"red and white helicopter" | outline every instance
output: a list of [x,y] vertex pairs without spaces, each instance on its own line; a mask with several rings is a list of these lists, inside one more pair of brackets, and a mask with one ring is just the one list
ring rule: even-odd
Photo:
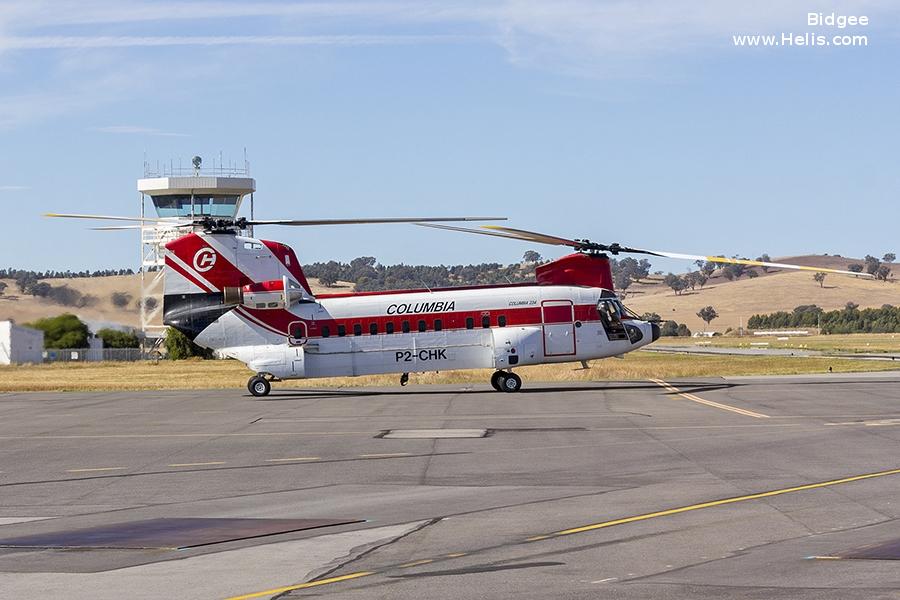
[[[641,254],[678,259],[861,275],[847,271],[769,262],[658,251],[566,238],[492,225],[473,229],[437,223],[506,219],[485,217],[259,221],[203,218],[175,224],[191,231],[165,245],[164,323],[179,330],[199,345],[245,363],[254,373],[247,386],[253,396],[266,396],[275,380],[399,373],[404,386],[410,372],[494,368],[490,381],[497,391],[516,392],[523,382],[513,369],[524,365],[586,361],[622,355],[656,341],[661,333],[658,324],[644,321],[623,306],[615,292],[608,254]],[[538,266],[534,283],[313,295],[294,250],[282,243],[241,235],[248,225],[333,225],[403,223],[523,241],[571,247],[576,252]],[[141,227],[172,220],[51,214],[47,216],[141,221]]]

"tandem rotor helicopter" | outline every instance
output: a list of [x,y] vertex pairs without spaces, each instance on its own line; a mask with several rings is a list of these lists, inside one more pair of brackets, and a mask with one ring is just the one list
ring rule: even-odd
[[[244,363],[254,372],[246,387],[254,397],[270,394],[271,382],[294,379],[397,373],[403,386],[412,372],[494,368],[490,382],[497,391],[517,392],[523,383],[515,368],[527,365],[585,361],[623,355],[658,340],[659,325],[642,320],[622,304],[615,291],[608,255],[637,254],[687,260],[860,275],[847,271],[780,263],[668,252],[574,239],[494,225],[466,228],[445,223],[507,220],[502,217],[447,217],[299,220],[256,220],[236,217],[241,198],[228,193],[228,211],[216,212],[223,205],[221,194],[185,194],[187,182],[169,181],[170,187],[158,195],[169,209],[166,217],[140,218],[71,214],[47,214],[51,217],[129,221],[138,225],[100,227],[96,229],[142,229],[164,226],[177,232],[165,246],[164,267],[163,323],[187,335],[197,344]],[[399,223],[571,248],[575,252],[536,267],[536,280],[530,283],[313,295],[293,248],[279,242],[261,239],[243,233],[253,226],[321,226]]]

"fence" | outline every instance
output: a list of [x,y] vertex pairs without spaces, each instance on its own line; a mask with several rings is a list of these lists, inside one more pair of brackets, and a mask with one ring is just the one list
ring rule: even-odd
[[73,348],[69,349],[48,349],[43,352],[43,362],[86,362],[109,361],[126,361],[155,360],[160,357],[158,351],[147,351],[137,348]]

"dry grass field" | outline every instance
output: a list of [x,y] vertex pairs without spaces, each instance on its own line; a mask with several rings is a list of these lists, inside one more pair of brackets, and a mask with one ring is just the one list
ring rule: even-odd
[[768,348],[780,348],[784,349],[799,348],[834,353],[900,353],[900,333],[894,334],[861,334],[800,336],[790,337],[786,340],[780,340],[776,337],[764,336],[748,336],[738,337],[726,336],[700,339],[667,337],[659,339],[655,345],[675,346],[754,347],[753,345],[768,344]]
[[[684,323],[693,331],[703,331],[705,324],[696,314],[701,308],[711,304],[720,315],[711,323],[709,330],[722,332],[728,328],[736,330],[742,323],[745,327],[751,315],[791,310],[798,305],[814,304],[826,310],[842,309],[848,301],[853,301],[863,308],[880,307],[884,304],[900,305],[900,285],[895,281],[883,282],[849,276],[827,275],[823,288],[813,280],[812,273],[779,271],[751,279],[744,277],[739,280],[730,282],[720,276],[712,278],[704,288],[693,291],[688,290],[678,296],[661,282],[633,285],[623,302],[636,313],[655,312],[665,319]],[[826,267],[845,268],[851,260],[832,257],[793,257],[779,260]]]
[[[242,364],[235,361],[211,361],[190,360],[131,363],[62,363],[0,367],[0,392],[33,391],[109,391],[187,389],[243,389],[251,373]],[[836,372],[877,371],[896,369],[897,364],[887,361],[865,361],[841,359],[740,356],[691,356],[637,352],[626,355],[624,359],[609,359],[593,362],[590,369],[584,370],[576,363],[517,368],[527,386],[542,382],[664,379],[686,377],[743,375],[823,373],[830,367]],[[398,375],[380,375],[354,378],[317,379],[276,383],[273,389],[333,388],[398,385]],[[469,383],[486,384],[492,371],[482,370],[411,374],[411,384],[448,384]]]

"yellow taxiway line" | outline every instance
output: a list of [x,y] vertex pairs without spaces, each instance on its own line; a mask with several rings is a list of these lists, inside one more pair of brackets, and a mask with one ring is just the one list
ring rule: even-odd
[[751,417],[758,418],[770,418],[769,415],[763,414],[716,402],[704,399],[696,395],[684,392],[664,381],[656,379],[650,379],[650,381],[662,387],[671,393],[679,396],[697,403]]
[[[523,540],[525,542],[534,542],[576,534],[704,509],[821,488],[882,477],[900,474],[899,468],[814,483],[705,502],[659,511],[575,527],[545,534],[532,536]],[[408,568],[468,555],[472,552],[457,552],[441,555],[434,558],[425,558],[397,565],[384,567],[379,571],[360,571],[341,576],[292,585],[228,598],[225,600],[245,600],[267,596],[272,596],[289,591],[332,584],[402,568]]]

